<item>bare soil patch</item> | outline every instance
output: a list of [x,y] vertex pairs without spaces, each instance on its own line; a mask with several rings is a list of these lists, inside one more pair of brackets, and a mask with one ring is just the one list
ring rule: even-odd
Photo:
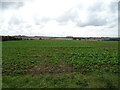
[[49,63],[50,64],[46,63],[48,64],[40,64],[36,66],[32,69],[32,76],[41,75],[54,74],[61,74],[74,72],[78,72],[79,71],[75,69],[70,65],[63,63],[59,64],[55,64]]
[[104,45],[99,47],[110,48],[120,48],[120,46],[116,46],[110,45]]
[[120,48],[120,46],[118,45],[98,45],[87,43],[89,44],[85,44],[85,45],[90,46],[92,46],[92,49],[94,47],[107,48]]

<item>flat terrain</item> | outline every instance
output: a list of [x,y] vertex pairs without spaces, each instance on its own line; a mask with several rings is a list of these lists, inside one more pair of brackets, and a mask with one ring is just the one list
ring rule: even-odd
[[3,76],[3,88],[118,88],[118,74],[120,73],[118,69],[119,64],[118,61],[118,42],[116,41],[89,41],[69,40],[30,40],[26,41],[6,41],[2,43],[3,47],[2,58],[2,64],[3,70],[2,68]]

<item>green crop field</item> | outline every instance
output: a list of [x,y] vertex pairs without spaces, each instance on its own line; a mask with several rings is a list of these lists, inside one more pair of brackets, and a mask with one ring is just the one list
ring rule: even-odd
[[119,88],[118,83],[118,74],[120,73],[119,69],[118,52],[118,42],[116,41],[90,41],[68,40],[29,40],[27,41],[8,41],[2,42],[2,77],[3,81],[2,86],[4,88]]

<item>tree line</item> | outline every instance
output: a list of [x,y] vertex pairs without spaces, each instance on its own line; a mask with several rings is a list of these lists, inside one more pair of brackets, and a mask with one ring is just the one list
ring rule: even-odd
[[2,36],[2,41],[7,41],[18,40],[22,40],[22,38],[18,37],[20,38],[12,36]]

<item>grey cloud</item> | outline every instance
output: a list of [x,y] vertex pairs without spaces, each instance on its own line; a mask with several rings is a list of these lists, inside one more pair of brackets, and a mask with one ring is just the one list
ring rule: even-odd
[[[112,22],[116,22],[117,18],[114,14],[116,14],[117,8],[116,9],[117,2],[111,2],[108,6],[108,8],[104,8],[106,7],[104,2],[99,2],[97,3],[93,6],[87,8],[87,13],[85,14],[89,14],[88,15],[87,19],[88,18],[87,22],[83,23],[80,19],[79,17],[81,16],[77,14],[79,13],[83,10],[81,5],[81,7],[78,7],[77,5],[77,7],[73,8],[66,12],[60,17],[57,19],[56,19],[58,22],[66,24],[68,21],[73,21],[71,22],[77,23],[75,24],[79,27],[91,26],[89,25],[94,26],[101,26],[106,25]],[[106,13],[105,15],[102,15],[101,12],[105,12]],[[76,10],[75,8],[76,8],[78,9]],[[107,12],[108,14],[107,16]]]
[[104,7],[104,3],[103,2],[99,2],[89,8],[87,8],[88,11],[95,12],[99,12],[105,9]]
[[0,8],[1,6],[3,10],[10,9],[17,9],[25,5],[24,4],[23,2],[0,2]]
[[42,17],[44,18],[34,17],[35,24],[38,25],[45,23],[51,20],[54,20],[52,18]]
[[111,12],[115,13],[118,9],[118,2],[111,2],[109,6],[111,11]]
[[67,24],[68,21],[74,21],[77,17],[78,19],[78,12],[74,9],[70,9],[72,10],[69,10],[63,14],[63,15],[56,19],[58,22],[65,24]]
[[84,27],[89,25],[96,26],[101,26],[107,24],[106,18],[104,18],[100,19],[99,13],[95,12],[91,12],[87,11],[89,12],[88,21],[89,22],[84,23],[83,24],[79,18],[79,16],[77,12],[73,13],[70,12],[72,11],[69,11],[67,12],[62,16],[57,19],[58,22],[66,24],[68,21],[72,21],[72,22],[76,23],[76,25],[80,27]]
[[105,3],[101,1],[102,2],[99,2],[89,8],[88,7],[88,11],[99,12],[100,12],[109,8],[112,13],[115,13],[118,9],[118,2],[114,1],[110,2],[108,6],[108,8],[106,8],[106,4]]
[[12,25],[11,24],[18,25],[23,22],[22,21],[20,18],[19,16],[19,18],[14,16],[12,16],[9,21],[8,24]]
[[31,25],[26,25],[25,28],[31,28],[33,26]]
[[107,24],[107,21],[105,17],[103,18],[102,19],[100,15],[99,17],[99,13],[94,13],[96,12],[92,13],[89,13],[88,20],[88,22],[84,23],[83,23],[79,20],[78,22],[77,20],[77,24],[79,27],[92,26],[102,26]]
[[[105,3],[101,1],[97,3],[94,4],[96,5],[91,6],[86,9],[86,6],[83,5],[78,3],[70,9],[64,13],[64,14],[57,18],[50,18],[49,15],[45,17],[42,16],[36,13],[31,17],[30,16],[30,20],[33,20],[30,23],[26,21],[22,20],[23,19],[21,15],[21,18],[20,15],[17,14],[17,16],[13,16],[10,18],[5,18],[4,20],[2,21],[6,21],[6,20],[5,19],[8,21],[7,23],[9,27],[9,28],[5,26],[2,28],[0,27],[1,28],[1,32],[4,31],[3,34],[8,33],[14,33],[14,32],[18,34],[28,33],[33,34],[34,30],[35,29],[36,29],[35,33],[38,34],[37,29],[42,31],[42,29],[44,33],[45,31],[44,27],[46,27],[46,23],[52,20],[56,20],[59,24],[62,29],[62,26],[61,24],[66,24],[70,21],[72,21],[72,23],[76,24],[75,28],[77,31],[76,27],[83,29],[79,31],[85,30],[86,26],[105,26],[105,27],[104,31],[105,29],[107,32],[106,28],[110,31],[110,29],[116,27],[117,21],[118,18],[117,18],[115,14],[116,14],[117,8],[116,2],[112,2],[107,6],[105,6]],[[23,2],[5,2],[3,3],[4,2],[0,3],[0,8],[3,7],[1,8],[5,10],[12,9],[17,9],[25,5],[24,4]],[[88,16],[86,22],[85,22],[82,20],[81,19],[80,14],[82,14],[81,10],[87,10],[84,12],[87,12]],[[1,24],[2,20],[0,20],[0,21],[0,26],[4,26]],[[55,31],[52,31],[50,27],[49,29],[51,30],[50,32],[52,33]],[[101,12],[105,13],[105,15],[102,15]],[[119,4],[119,12],[120,10],[120,2]],[[64,27],[65,31],[67,27],[63,26]],[[95,32],[99,32],[98,30]],[[114,33],[112,30],[111,32]],[[49,32],[46,32],[47,33],[49,34]],[[62,35],[64,34],[59,33]],[[39,13],[39,8],[38,11]],[[99,30],[102,31],[104,30]],[[108,12],[108,16],[107,14]],[[108,20],[109,18],[109,22]],[[11,20],[8,20],[9,19]],[[89,34],[89,31],[88,32]]]

